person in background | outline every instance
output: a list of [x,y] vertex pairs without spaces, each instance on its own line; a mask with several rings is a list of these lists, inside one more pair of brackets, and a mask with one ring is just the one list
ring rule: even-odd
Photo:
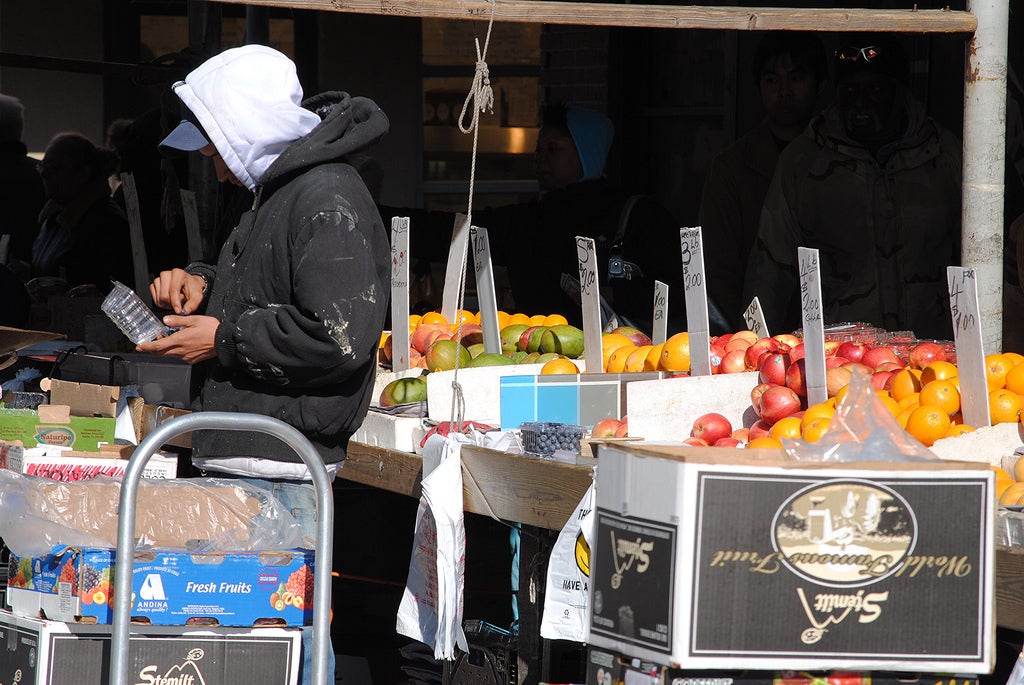
[[42,180],[36,167],[38,162],[27,155],[27,146],[22,142],[24,119],[24,107],[16,97],[0,94],[0,209],[3,217],[0,221],[0,235],[10,235],[10,240],[6,263],[10,265],[11,271],[23,279],[27,278],[27,266],[31,259],[31,248],[39,229],[38,218],[46,199]]
[[40,231],[32,246],[31,257],[31,277],[60,277],[70,288],[92,286],[102,294],[110,290],[112,278],[130,286],[134,282],[131,241],[126,215],[111,198],[108,179],[116,165],[116,155],[109,149],[99,148],[81,133],[66,132],[55,135],[47,146],[40,168],[47,201],[40,215]]
[[815,34],[804,32],[775,31],[765,33],[759,41],[753,58],[752,75],[764,112],[762,122],[712,159],[704,184],[699,216],[703,240],[708,292],[721,309],[732,330],[746,328],[742,315],[750,301],[741,301],[743,278],[750,252],[757,234],[763,203],[781,151],[803,132],[815,111],[818,99],[828,80],[827,60],[823,43]]
[[797,247],[818,248],[821,274],[822,306],[825,324],[852,321],[866,322],[888,330],[910,330],[923,338],[951,339],[952,334],[945,267],[959,263],[962,146],[959,140],[930,117],[909,89],[908,57],[895,35],[846,36],[835,56],[837,98],[781,155],[765,201],[760,227],[747,272],[743,301],[759,296],[770,332],[800,327],[800,285],[797,263]]
[[[140,352],[174,356],[204,367],[205,377],[194,410],[261,413],[290,423],[313,443],[332,477],[342,466],[349,439],[365,418],[374,386],[378,346],[387,315],[391,267],[388,237],[369,191],[346,157],[370,146],[388,132],[388,119],[373,101],[335,90],[304,100],[293,61],[267,46],[249,45],[224,51],[201,65],[172,87],[186,109],[186,118],[161,143],[166,148],[197,152],[213,162],[218,180],[249,188],[256,200],[223,245],[217,265],[198,263],[160,273],[150,286],[154,303],[178,313],[163,318],[177,332],[137,347]],[[272,436],[251,432],[207,430],[193,435],[193,465],[202,470],[241,478],[272,493],[296,514],[305,535],[315,540],[316,497],[305,465],[293,450]],[[302,682],[311,680],[310,632],[305,632]],[[327,682],[335,680],[332,662]]]

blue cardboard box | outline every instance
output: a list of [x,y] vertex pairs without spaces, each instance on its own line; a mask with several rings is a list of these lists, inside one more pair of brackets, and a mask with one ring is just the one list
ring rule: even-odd
[[630,381],[655,380],[663,377],[663,372],[639,372],[635,373],[618,373],[527,375],[510,375],[501,377],[499,394],[501,427],[506,430],[515,428],[525,422],[547,422],[579,425],[589,428],[602,419],[610,417],[620,418],[626,414],[626,384]]
[[[183,625],[200,619],[203,623],[225,626],[252,626],[258,622],[282,625],[311,625],[314,552],[305,548],[277,551],[194,554],[177,550],[136,551],[133,567],[132,620],[157,625]],[[109,624],[113,622],[113,605],[118,599],[113,594],[115,551],[108,548],[80,548],[57,545],[49,555],[38,557],[12,557],[7,592],[8,605],[15,614],[38,618],[41,610],[48,619],[73,622]]]

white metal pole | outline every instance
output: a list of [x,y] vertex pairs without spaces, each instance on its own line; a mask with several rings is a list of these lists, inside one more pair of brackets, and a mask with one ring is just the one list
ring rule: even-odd
[[965,75],[963,149],[962,266],[975,269],[985,353],[1001,352],[1002,338],[1003,227],[1007,64],[1008,0],[968,0],[967,9],[977,17],[978,27],[967,48]]

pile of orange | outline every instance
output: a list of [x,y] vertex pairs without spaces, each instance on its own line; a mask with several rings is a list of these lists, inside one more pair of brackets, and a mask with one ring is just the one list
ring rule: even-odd
[[655,345],[637,345],[628,337],[619,333],[610,332],[602,334],[602,354],[604,371],[608,373],[638,372],[645,371],[663,371],[673,373],[690,372],[690,354],[689,333],[684,331],[671,336],[663,343]]
[[1010,506],[1024,504],[1024,457],[1019,457],[1014,464],[1012,470],[1004,469],[998,466],[991,467],[996,473],[995,489],[999,505]]

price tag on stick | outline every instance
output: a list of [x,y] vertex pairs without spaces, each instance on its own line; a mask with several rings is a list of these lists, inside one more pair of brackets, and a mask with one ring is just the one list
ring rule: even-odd
[[603,373],[603,367],[601,312],[596,248],[594,239],[577,235],[576,240],[579,265],[579,276],[584,338],[585,373]]
[[771,336],[770,335],[758,297],[755,296],[743,314],[744,321],[749,329],[757,335],[758,339]]
[[709,324],[702,244],[701,227],[680,228],[684,290],[686,306],[687,326],[691,354],[690,371],[691,376],[711,376],[710,343]]
[[974,270],[956,266],[948,266],[947,273],[950,306],[960,383],[962,415],[965,423],[976,428],[990,425],[985,358],[980,320],[976,278]]
[[660,344],[665,342],[667,338],[667,328],[668,298],[669,288],[668,284],[656,280],[654,290],[652,336],[652,341],[655,345]]
[[824,402],[828,399],[824,347],[824,334],[819,257],[817,249],[798,247],[798,253],[803,331],[805,378],[808,403],[815,404]]
[[409,352],[410,348],[409,329],[409,217],[393,217],[391,224],[391,252],[392,263],[391,286],[391,317],[392,367],[394,371],[404,371],[410,368]]
[[486,352],[500,354],[502,350],[497,315],[497,306],[492,263],[487,229],[473,226],[470,231],[476,279],[476,287],[480,310],[483,333],[483,340]]
[[464,214],[456,214],[454,228],[449,250],[442,296],[442,314],[449,323],[455,323],[457,319],[457,313],[462,282],[464,275],[464,261],[469,240],[469,227],[468,216]]

